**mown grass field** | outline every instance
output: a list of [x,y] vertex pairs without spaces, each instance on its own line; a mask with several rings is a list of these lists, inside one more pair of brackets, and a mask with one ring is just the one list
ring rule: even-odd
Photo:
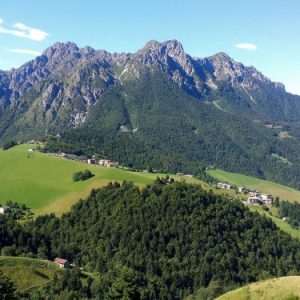
[[273,300],[277,299],[284,300],[293,300],[300,299],[300,276],[287,276],[254,283],[227,293],[217,298],[216,300]]
[[46,284],[53,279],[54,274],[59,268],[53,263],[49,261],[45,260],[36,259],[20,257],[14,257],[0,256],[0,270],[8,277],[12,280],[16,287],[20,291],[24,291],[33,289],[42,286]]
[[282,200],[290,201],[294,202],[295,201],[300,202],[300,191],[278,184],[273,182],[260,179],[253,177],[242,175],[242,174],[226,172],[222,170],[209,170],[208,173],[212,176],[218,180],[222,182],[228,182],[235,185],[239,186],[243,186],[249,188],[259,190],[265,193],[271,194],[274,196],[278,196]]
[[[140,186],[150,184],[159,174],[142,173],[132,172],[114,168],[108,168],[92,165],[55,157],[38,151],[28,152],[28,149],[34,147],[31,145],[19,145],[6,151],[0,150],[0,203],[4,203],[8,200],[26,204],[36,215],[53,212],[59,215],[66,211],[81,198],[87,197],[93,188],[98,188],[106,184],[110,181],[131,181]],[[72,177],[73,173],[85,169],[91,170],[96,175],[88,180],[80,182],[73,182]],[[195,178],[182,177],[188,182],[199,183]],[[177,176],[172,176],[177,180],[182,180]]]

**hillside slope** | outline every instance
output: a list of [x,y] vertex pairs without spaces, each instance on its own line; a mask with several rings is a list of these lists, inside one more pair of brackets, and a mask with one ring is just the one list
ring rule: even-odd
[[[152,167],[163,171],[182,172],[198,174],[202,173],[205,165],[213,164],[225,170],[238,172],[283,183],[288,185],[299,186],[298,180],[300,165],[300,159],[298,155],[300,144],[293,139],[281,140],[263,126],[247,119],[220,111],[211,104],[196,100],[178,88],[174,82],[170,81],[164,73],[144,66],[140,71],[138,81],[130,78],[124,80],[122,85],[117,85],[108,89],[102,96],[102,101],[98,102],[87,117],[84,124],[74,129],[61,132],[61,139],[49,142],[50,150],[60,150],[64,151],[80,149],[91,153],[99,151],[105,155],[110,156],[126,165],[134,165],[139,168]],[[288,162],[282,161],[277,157],[285,157]]]
[[287,300],[292,299],[296,300],[300,298],[300,276],[287,276],[268,280],[252,284],[227,293],[215,299],[218,300],[271,300],[276,299]]
[[[0,175],[2,179],[0,182],[0,204],[4,204],[6,201],[10,200],[25,204],[37,215],[47,213],[55,213],[59,215],[69,210],[71,206],[81,198],[86,198],[94,188],[98,188],[105,185],[110,181],[131,181],[140,186],[152,183],[159,174],[132,172],[114,168],[107,168],[54,157],[37,151],[31,152],[26,151],[35,146],[23,144],[5,151],[0,150]],[[74,173],[86,169],[90,169],[95,176],[88,180],[80,182],[75,182],[71,179]],[[183,177],[188,182],[201,182],[193,178]],[[181,180],[181,177],[173,175],[176,180]]]
[[20,257],[16,257],[0,256],[0,270],[12,281],[19,292],[23,292],[38,288],[43,286],[53,279],[54,273],[60,269],[52,262],[47,260],[28,258]]
[[258,190],[265,193],[270,194],[274,197],[278,196],[282,200],[293,202],[300,202],[300,191],[269,181],[258,179],[260,178],[251,177],[236,173],[232,173],[221,170],[208,170],[209,175],[222,182],[227,182],[234,185],[239,186],[243,186],[252,189]]
[[182,183],[170,183],[165,180],[158,180],[153,184],[142,190],[130,184],[112,184],[93,192],[89,198],[76,204],[71,211],[58,218],[52,215],[42,216],[31,222],[25,224],[13,223],[8,224],[5,219],[0,219],[0,229],[7,238],[0,241],[1,250],[16,255],[29,252],[33,255],[42,255],[50,258],[57,257],[65,257],[88,271],[99,272],[101,282],[96,291],[103,297],[112,294],[118,286],[119,295],[131,294],[140,297],[158,299],[163,298],[182,299],[201,288],[205,288],[213,282],[217,282],[220,289],[230,286],[256,281],[262,277],[284,276],[291,272],[296,273],[300,272],[299,255],[299,242],[281,231],[268,219],[252,213],[239,201],[233,201],[202,190],[199,186]]

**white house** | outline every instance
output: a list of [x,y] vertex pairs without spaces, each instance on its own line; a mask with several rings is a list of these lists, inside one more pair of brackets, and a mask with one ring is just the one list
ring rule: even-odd
[[257,191],[253,191],[255,192],[252,191],[250,193],[249,191],[249,196],[252,197],[260,197],[261,196],[261,192]]
[[238,191],[239,193],[243,193],[246,192],[246,188],[241,186],[242,187],[238,187]]
[[187,177],[192,178],[195,177],[191,174],[185,174],[184,176]]
[[249,204],[253,204],[260,203],[261,199],[260,197],[253,196],[249,196],[251,197],[248,197],[247,202]]
[[269,194],[261,194],[260,199],[261,197],[261,201],[265,204],[270,205],[272,204],[272,196]]
[[261,198],[263,201],[266,200],[272,200],[272,196],[269,194],[261,194]]
[[223,183],[219,182],[217,185],[218,188],[222,189],[226,189],[230,190],[231,189],[231,185],[227,184],[228,183]]
[[87,162],[89,164],[95,164],[95,159],[88,159]]
[[100,159],[99,161],[99,165],[101,165],[107,167],[113,167],[118,166],[118,162],[115,162],[111,160],[107,159]]
[[8,206],[1,206],[0,209],[0,214],[5,214],[5,211],[6,213],[9,209],[9,207]]

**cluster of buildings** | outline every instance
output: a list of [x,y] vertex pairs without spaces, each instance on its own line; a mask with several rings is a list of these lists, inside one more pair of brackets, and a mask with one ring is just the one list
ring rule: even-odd
[[226,183],[221,183],[220,181],[217,185],[217,188],[221,189],[225,189],[230,190],[231,189],[231,185]]
[[77,161],[84,162],[84,159],[79,156],[73,154],[69,154],[62,152],[58,152],[60,153],[49,153],[49,155],[50,155],[62,158],[73,160]]
[[263,194],[258,191],[254,192],[249,192],[249,198],[248,196],[247,203],[250,204],[260,204],[271,205],[272,203],[272,196],[269,194]]
[[43,142],[36,140],[30,140],[26,142],[26,144],[39,145],[43,145]]
[[101,159],[98,161],[95,159],[88,159],[87,162],[89,164],[97,164],[97,163],[102,166],[107,167],[118,167],[119,165],[119,163],[111,160],[109,159]]
[[56,153],[50,154],[61,158],[62,158],[79,161],[85,163],[92,165],[98,164],[99,165],[107,167],[119,167],[119,163],[115,161],[108,159],[102,159],[98,160],[93,157],[94,158],[88,158],[88,159],[77,156],[78,155],[63,153],[65,152],[59,152],[61,153]]
[[[260,191],[250,191],[244,187],[240,186],[241,187],[237,187],[237,192],[242,194],[246,194],[248,195],[247,202],[249,204],[260,204],[271,205],[272,203],[272,195],[268,194],[261,193]],[[230,184],[226,183],[218,182],[220,183],[217,183],[216,187],[220,189],[224,189],[228,190],[232,189],[232,186]]]

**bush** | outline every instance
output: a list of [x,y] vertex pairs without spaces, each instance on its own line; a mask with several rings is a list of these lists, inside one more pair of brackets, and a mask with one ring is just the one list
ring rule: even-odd
[[89,170],[85,170],[83,171],[75,172],[73,175],[73,181],[83,181],[93,177],[95,175]]
[[16,145],[18,144],[14,141],[12,140],[10,141],[8,141],[4,143],[2,148],[4,149],[2,150],[7,150],[15,146]]

